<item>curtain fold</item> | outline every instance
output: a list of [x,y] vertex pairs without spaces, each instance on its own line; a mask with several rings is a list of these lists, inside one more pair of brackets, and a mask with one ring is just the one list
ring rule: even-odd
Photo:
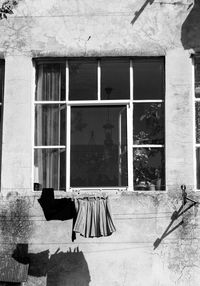
[[84,198],[80,198],[76,199],[77,218],[74,227],[74,231],[79,233],[85,237],[95,237],[108,236],[117,230],[115,229],[114,223],[112,219],[110,206],[108,197],[104,198],[105,197],[88,197]]
[[[61,113],[59,104],[47,105],[39,104],[41,105],[36,105],[36,121],[35,136],[36,140],[35,144],[43,146],[60,145],[60,119]],[[37,83],[36,100],[45,101],[50,101],[61,100],[61,68],[60,64],[46,64],[38,66]],[[36,150],[37,154],[37,164],[36,168],[39,168],[39,183],[44,187],[53,187],[58,190],[60,186],[59,176],[60,156],[60,152],[56,149],[42,149],[40,150]]]

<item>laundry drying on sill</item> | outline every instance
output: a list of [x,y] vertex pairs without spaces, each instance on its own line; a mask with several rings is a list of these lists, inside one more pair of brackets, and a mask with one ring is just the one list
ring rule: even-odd
[[71,198],[67,198],[55,199],[54,196],[54,189],[52,188],[43,188],[41,196],[38,200],[38,201],[42,208],[44,213],[44,215],[47,221],[52,220],[66,220],[73,219],[76,215],[75,205],[73,200]]
[[97,237],[108,236],[116,231],[113,220],[112,219],[110,206],[109,202],[109,198],[104,196],[82,196],[74,198],[68,198],[54,199],[54,188],[45,188],[42,192],[40,199],[38,201],[43,210],[45,217],[47,221],[52,220],[64,220],[73,219],[73,232],[78,233],[82,236],[87,237]]
[[95,237],[108,236],[112,234],[116,230],[111,216],[111,212],[108,197],[87,197],[83,198],[79,198],[75,199],[75,203],[77,211],[77,216],[76,220],[73,231],[80,233],[83,237]]

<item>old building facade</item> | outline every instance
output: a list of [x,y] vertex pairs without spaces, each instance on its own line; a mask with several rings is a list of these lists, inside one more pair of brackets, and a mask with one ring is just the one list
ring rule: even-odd
[[[1,147],[0,241],[2,257],[14,257],[17,249],[25,249],[29,259],[20,263],[29,266],[28,275],[24,285],[38,285],[145,286],[198,286],[200,280],[199,219],[199,138],[199,78],[200,71],[198,53],[200,49],[200,4],[189,0],[173,1],[143,1],[139,0],[111,1],[56,1],[20,0],[9,17],[0,21],[1,133]],[[73,219],[47,221],[38,201],[42,188],[54,188],[55,198],[71,198],[108,196],[113,220],[116,230],[111,236],[88,238],[77,234],[76,239],[72,239]],[[17,282],[7,267],[7,276],[12,277],[11,281],[0,273],[1,282]],[[187,194],[180,188],[185,184]]]

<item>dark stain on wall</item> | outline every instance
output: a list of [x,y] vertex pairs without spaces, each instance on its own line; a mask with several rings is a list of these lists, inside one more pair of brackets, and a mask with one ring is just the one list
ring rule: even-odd
[[26,198],[22,198],[16,197],[16,199],[11,198],[11,200],[8,195],[6,199],[6,200],[2,202],[2,207],[0,211],[0,231],[2,242],[1,242],[3,247],[2,247],[1,251],[8,249],[9,245],[15,244],[20,241],[27,242],[31,234],[32,230],[32,221],[31,221],[29,216],[30,202]]
[[193,8],[192,8],[182,26],[181,33],[181,39],[184,49],[194,49],[195,51],[199,50],[200,52],[200,2],[197,0],[195,0]]

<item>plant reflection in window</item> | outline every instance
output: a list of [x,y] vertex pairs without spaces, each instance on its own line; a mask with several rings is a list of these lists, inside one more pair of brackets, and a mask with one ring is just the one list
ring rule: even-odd
[[138,103],[140,104],[135,104],[134,111],[135,112],[134,117],[134,124],[135,128],[134,135],[134,144],[164,144],[164,112],[163,107],[161,103],[155,103],[151,104],[147,103]]
[[134,184],[135,190],[160,190],[163,188],[164,184],[164,150],[161,148],[134,148],[134,154],[133,158],[134,162]]

